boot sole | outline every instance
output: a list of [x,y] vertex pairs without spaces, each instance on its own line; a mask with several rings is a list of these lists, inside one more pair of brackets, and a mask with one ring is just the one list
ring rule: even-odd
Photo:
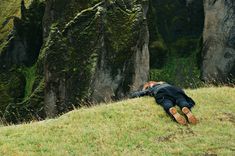
[[177,112],[176,108],[170,108],[169,110],[170,114],[174,117],[177,122],[182,125],[186,125],[187,123],[184,117]]
[[186,115],[189,122],[189,123],[194,124],[194,125],[198,123],[198,120],[197,119],[192,113],[189,109],[190,108],[185,107],[183,109],[182,107],[182,112]]

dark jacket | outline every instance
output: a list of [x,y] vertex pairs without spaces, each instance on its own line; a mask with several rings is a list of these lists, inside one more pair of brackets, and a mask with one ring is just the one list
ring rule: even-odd
[[141,91],[135,92],[130,95],[130,98],[141,97],[141,96],[145,96],[147,95],[152,96],[158,101],[162,99],[168,99],[174,102],[175,103],[178,99],[183,98],[185,98],[187,102],[194,105],[195,103],[191,98],[187,96],[183,90],[179,88],[174,86],[167,83],[163,83],[165,84],[158,84],[150,88],[143,91]]

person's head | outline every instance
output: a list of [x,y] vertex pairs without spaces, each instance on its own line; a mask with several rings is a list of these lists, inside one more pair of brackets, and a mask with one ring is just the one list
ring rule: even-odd
[[142,90],[145,90],[150,88],[156,85],[159,85],[164,83],[166,82],[161,81],[155,82],[157,81],[148,81],[150,82],[146,82],[143,86]]

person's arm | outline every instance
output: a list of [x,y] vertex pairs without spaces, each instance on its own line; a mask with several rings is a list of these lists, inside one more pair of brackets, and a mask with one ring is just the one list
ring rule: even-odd
[[130,94],[129,98],[133,98],[140,97],[147,95],[149,95],[149,90],[145,90],[143,91],[138,91]]

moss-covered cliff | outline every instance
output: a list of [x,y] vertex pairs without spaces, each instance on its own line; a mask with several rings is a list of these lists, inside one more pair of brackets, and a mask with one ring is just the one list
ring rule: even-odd
[[[74,106],[78,106],[85,102],[97,102],[111,100],[120,98],[126,95],[133,89],[135,85],[138,86],[148,79],[148,30],[145,15],[147,3],[143,1],[107,1],[95,2],[91,1],[83,4],[86,9],[79,11],[80,7],[76,8],[77,13],[74,11],[69,12],[73,18],[68,20],[60,17],[68,14],[66,9],[57,13],[57,9],[53,9],[54,13],[50,14],[51,10],[45,13],[44,20],[53,19],[51,27],[46,29],[45,36],[47,36],[47,29],[50,30],[46,45],[45,72],[46,92],[45,99],[46,111],[49,116],[72,109]],[[74,7],[82,2],[71,1]],[[47,1],[48,6],[54,5],[54,1]],[[69,4],[64,7],[70,7]],[[47,24],[43,26],[46,28]],[[147,61],[140,61],[143,59]]]
[[[1,110],[1,117],[9,121],[17,122],[18,121],[22,121],[26,118],[31,119],[32,116],[31,113],[36,114],[40,110],[42,110],[43,106],[40,102],[43,102],[43,96],[44,88],[41,89],[41,93],[38,93],[38,88],[43,78],[43,64],[42,60],[38,56],[43,42],[42,19],[44,12],[45,5],[43,1],[36,0],[31,2],[27,9],[25,2],[21,1],[20,5],[21,17],[14,16],[10,16],[13,21],[13,28],[8,36],[1,36],[5,39],[0,54],[0,86],[0,93],[5,96],[0,96]],[[2,30],[7,28],[9,23],[10,18],[6,17],[1,29]],[[35,98],[31,98],[38,94],[41,97]],[[29,101],[34,101],[33,104],[28,102]],[[40,99],[39,101],[35,99]]]
[[[136,88],[148,79],[149,64],[148,45],[148,30],[146,16],[148,5],[147,1],[63,1],[58,2],[34,0],[30,6],[26,9],[24,1],[21,2],[21,18],[14,17],[14,30],[10,38],[6,40],[7,44],[3,49],[0,56],[2,73],[6,74],[9,73],[6,77],[13,77],[13,79],[6,80],[2,74],[1,91],[5,97],[1,97],[2,105],[2,117],[8,121],[15,122],[20,122],[34,118],[39,119],[49,116],[54,116],[60,113],[67,111],[84,103],[106,101],[121,98]],[[10,94],[12,90],[18,91],[14,95]]]
[[[201,85],[200,74],[205,75],[217,64],[224,63],[224,59],[207,58],[215,53],[211,50],[216,47],[211,41],[220,41],[223,36],[218,34],[213,36],[207,35],[208,31],[207,26],[211,26],[207,19],[213,14],[213,8],[220,8],[223,13],[215,19],[217,28],[222,27],[217,24],[222,23],[225,32],[226,40],[216,54],[229,49],[223,57],[230,62],[222,69],[216,67],[225,78],[234,79],[234,39],[233,19],[234,15],[234,4],[231,0],[223,3],[219,0],[215,1],[191,0],[75,0],[37,0],[16,2],[15,0],[2,2],[1,7],[7,8],[8,12],[3,9],[0,10],[0,24],[3,23],[0,27],[0,113],[0,117],[7,121],[14,122],[20,122],[35,119],[42,119],[47,116],[52,117],[81,105],[124,98],[129,92],[138,89],[140,85],[149,79],[154,80],[163,80],[182,87],[197,87]],[[206,65],[206,63],[210,63],[210,68]],[[19,9],[22,14],[19,18]],[[209,29],[214,31],[218,29]]]

